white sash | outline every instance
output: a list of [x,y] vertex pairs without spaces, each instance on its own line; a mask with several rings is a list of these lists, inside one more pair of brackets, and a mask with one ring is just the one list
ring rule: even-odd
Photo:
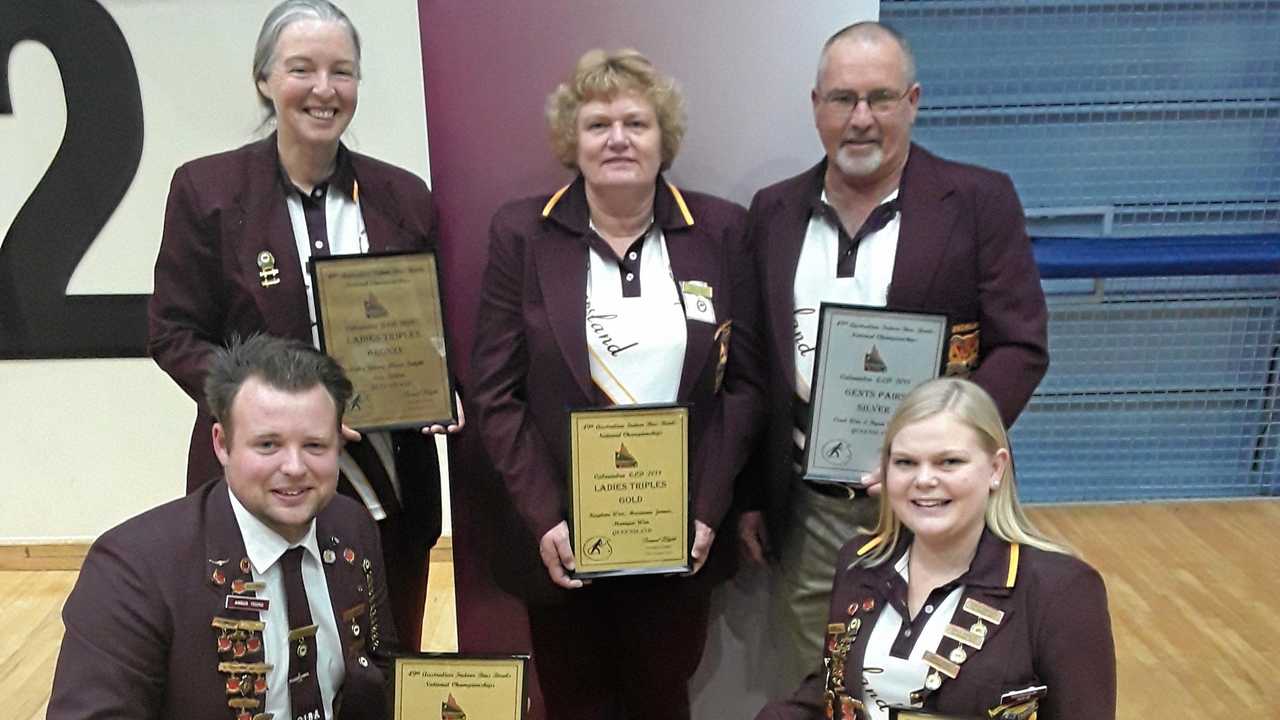
[[687,339],[685,316],[671,271],[664,235],[655,225],[647,236],[641,249],[640,270],[641,296],[623,298],[618,263],[614,258],[605,258],[593,248],[589,249],[586,307],[586,334],[591,374],[594,383],[617,405],[675,402],[679,388]]
[[[815,212],[810,218],[795,274],[793,330],[797,395],[805,402],[809,401],[819,321],[818,312],[822,302],[853,304],[880,307],[886,306],[889,285],[893,275],[901,215],[896,216],[884,228],[865,237],[858,245],[854,278],[837,278],[839,236],[837,228]],[[890,201],[898,195],[896,190],[881,202]],[[825,190],[821,199],[826,202]]]

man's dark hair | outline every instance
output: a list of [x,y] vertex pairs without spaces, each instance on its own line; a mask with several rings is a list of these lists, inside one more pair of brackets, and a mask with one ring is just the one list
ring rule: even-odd
[[322,385],[335,403],[337,420],[340,424],[354,388],[342,368],[335,360],[300,341],[283,339],[263,334],[255,334],[244,340],[234,336],[226,347],[215,350],[204,385],[206,402],[216,421],[220,423],[229,439],[231,435],[231,410],[235,397],[246,380],[254,376],[274,389],[288,392],[301,392]]

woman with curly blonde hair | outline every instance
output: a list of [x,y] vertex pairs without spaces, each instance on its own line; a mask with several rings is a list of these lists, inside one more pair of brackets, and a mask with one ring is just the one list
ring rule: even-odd
[[[493,216],[474,353],[474,405],[482,438],[519,517],[524,539],[513,547],[534,569],[516,591],[526,599],[537,671],[549,718],[689,718],[688,682],[698,664],[706,637],[711,583],[725,571],[716,569],[734,544],[715,541],[731,499],[734,478],[745,461],[763,409],[751,263],[743,242],[744,209],[719,198],[680,189],[662,175],[677,155],[685,129],[682,100],[674,83],[637,52],[592,50],[581,57],[573,74],[548,98],[547,115],[553,152],[576,177],[556,192],[508,203]],[[689,407],[689,483],[692,541],[688,561],[692,576],[603,577],[584,587],[570,541],[565,479],[569,476],[569,409],[683,403]]]

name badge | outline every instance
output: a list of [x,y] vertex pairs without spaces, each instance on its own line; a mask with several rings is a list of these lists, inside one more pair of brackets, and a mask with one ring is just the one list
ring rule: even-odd
[[268,610],[270,604],[268,599],[258,597],[235,595],[227,595],[225,603],[225,608],[229,610],[244,610],[264,612]]
[[1048,690],[1047,686],[1043,685],[1034,685],[1023,689],[1007,692],[1002,695],[1000,701],[1002,705],[1008,705],[1024,703],[1028,701],[1042,698],[1047,694]]
[[684,281],[680,283],[680,288],[687,319],[714,324],[716,320],[714,307],[712,302],[713,290],[705,281]]

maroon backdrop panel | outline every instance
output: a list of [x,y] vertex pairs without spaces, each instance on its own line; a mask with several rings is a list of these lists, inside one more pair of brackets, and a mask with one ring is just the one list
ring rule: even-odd
[[[727,196],[744,204],[755,189],[802,170],[820,157],[808,100],[818,48],[831,31],[852,20],[874,16],[875,0],[811,0],[799,14],[791,4],[760,0],[605,2],[542,0],[529,3],[506,0],[419,0],[432,184],[441,220],[441,258],[451,349],[466,405],[476,310],[487,251],[487,227],[494,210],[505,201],[553,191],[572,177],[551,158],[543,112],[546,95],[570,72],[576,59],[589,48],[637,47],[684,86],[691,126],[670,176],[679,185]],[[451,440],[451,477],[454,560],[460,648],[469,652],[508,652],[529,650],[527,622],[521,602],[497,588],[493,566],[513,556],[511,540],[501,538],[505,493],[487,462],[474,426]],[[534,718],[542,716],[533,682]]]
[[[543,111],[546,95],[566,76],[581,53],[592,47],[627,45],[599,32],[609,22],[608,11],[587,9],[580,3],[557,1],[528,3],[419,1],[433,187],[441,221],[442,247],[441,253],[449,329],[465,398],[478,297],[487,253],[487,224],[499,205],[515,198],[551,192],[572,177],[551,156]],[[451,447],[451,493],[459,647],[463,652],[529,652],[528,620],[521,602],[499,588],[492,570],[494,560],[508,550],[494,545],[511,541],[496,524],[503,521],[492,509],[505,505],[501,483],[490,467],[475,431],[457,436]],[[534,718],[542,717],[535,661],[531,690]]]
[[[569,15],[566,5],[557,12],[554,3],[504,3],[419,0],[433,190],[441,222],[441,262],[452,353],[466,403],[469,363],[482,274],[487,258],[487,230],[490,217],[500,204],[515,198],[553,190],[570,176],[551,157],[541,110],[546,96],[583,49],[568,43],[548,42],[546,38],[572,36],[574,31],[550,19]],[[491,571],[498,536],[493,508],[504,504],[500,482],[489,465],[474,426],[451,440],[451,487],[453,546],[459,646],[462,652],[530,652],[527,619],[522,602],[500,590]],[[543,717],[535,667],[530,687],[533,720]]]
[[[554,191],[571,177],[551,156],[543,110],[546,96],[567,74],[582,51],[607,43],[594,28],[608,20],[606,11],[585,9],[582,3],[554,0],[526,3],[482,1],[419,0],[432,181],[442,220],[444,283],[449,302],[449,327],[460,356],[470,351],[480,281],[487,254],[487,226],[497,206],[516,198]],[[458,368],[465,383],[468,368]]]

